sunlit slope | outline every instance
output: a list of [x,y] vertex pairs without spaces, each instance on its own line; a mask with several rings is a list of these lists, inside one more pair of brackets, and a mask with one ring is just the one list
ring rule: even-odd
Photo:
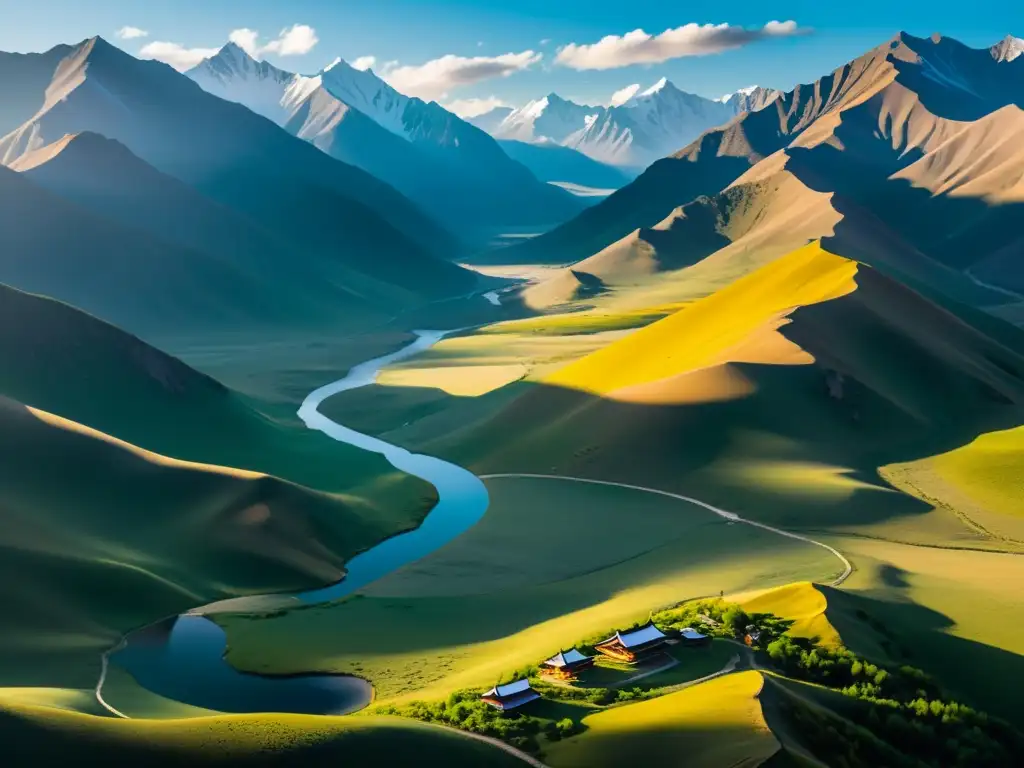
[[39,685],[86,688],[98,670],[98,653],[116,643],[119,633],[219,598],[325,584],[341,578],[344,559],[384,536],[371,511],[355,499],[319,494],[255,472],[177,461],[142,449],[58,416],[0,398],[0,585],[4,629],[0,642],[0,686]]
[[813,361],[775,332],[795,307],[831,300],[856,290],[854,279],[858,267],[855,263],[827,253],[815,244],[802,249],[717,293],[559,371],[547,379],[547,384],[579,389],[600,395],[613,395],[624,390],[636,395],[637,388],[661,382],[696,371],[730,362],[773,363],[808,363]]
[[27,706],[0,706],[0,734],[5,746],[5,757],[17,764],[66,765],[145,765],[159,768],[189,764],[209,766],[321,766],[385,764],[402,768],[429,765],[443,765],[459,768],[522,766],[518,759],[490,745],[450,731],[412,721],[386,717],[332,718],[277,714],[228,716],[173,721],[118,720]]
[[765,591],[744,598],[736,597],[744,609],[749,613],[770,613],[793,622],[788,632],[795,637],[817,638],[823,645],[836,645],[841,642],[839,634],[829,621],[826,614],[829,605],[826,597],[817,586],[809,582],[799,582]]
[[680,490],[740,512],[796,524],[819,520],[826,507],[832,525],[863,524],[928,510],[928,505],[897,493],[878,477],[878,467],[950,451],[973,440],[979,433],[1024,424],[1024,344],[1015,328],[965,311],[958,315],[879,271],[832,254],[813,243],[767,265],[731,285],[548,376],[455,446],[456,457],[486,471],[532,471],[606,478]]
[[762,675],[754,670],[729,675],[692,688],[645,702],[616,707],[584,718],[585,733],[551,745],[545,752],[545,762],[555,768],[598,768],[628,765],[640,759],[662,765],[679,765],[681,756],[685,756],[685,765],[697,768],[720,768],[724,766],[756,766],[778,751],[779,745],[765,721],[758,698],[763,682]]
[[1011,429],[984,433],[969,443],[950,451],[916,461],[887,467],[885,472],[896,483],[906,486],[908,491],[936,501],[957,511],[971,524],[1009,542],[1024,543],[1024,426]]

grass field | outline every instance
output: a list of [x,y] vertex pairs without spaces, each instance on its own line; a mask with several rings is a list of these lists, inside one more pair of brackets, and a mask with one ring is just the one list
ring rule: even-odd
[[[884,467],[940,454],[971,442],[990,425],[1016,426],[1024,421],[1024,352],[1019,338],[962,318],[867,267],[833,255],[813,243],[672,314],[536,379],[527,379],[507,402],[495,402],[490,417],[415,443],[485,473],[536,472],[595,477],[678,491],[765,522],[796,528],[847,530],[917,542],[993,548],[992,537],[963,523],[955,513],[889,484]],[[420,435],[411,424],[399,437]]]
[[866,656],[915,665],[934,675],[958,698],[1018,725],[1024,725],[1019,705],[1019,681],[1024,678],[1024,639],[1018,629],[1024,621],[1024,598],[1018,585],[1024,582],[1024,559],[1020,555],[914,546],[875,540],[845,537],[829,540],[849,555],[857,569],[841,590],[823,588],[828,601],[827,617],[849,648]]
[[584,334],[563,333],[553,334],[512,331],[491,333],[499,324],[471,333],[446,338],[426,352],[383,370],[376,384],[336,395],[323,403],[321,410],[332,419],[358,430],[383,437],[411,448],[420,448],[442,436],[455,437],[488,418],[524,392],[525,382],[535,381],[569,362],[583,357],[623,337],[623,331],[607,330]]
[[0,635],[0,686],[85,688],[95,684],[101,651],[114,645],[122,632],[212,601],[233,596],[319,586],[341,578],[345,558],[379,540],[389,531],[372,506],[353,498],[317,493],[262,475],[230,468],[188,463],[154,454],[60,417],[0,398],[0,507],[4,511],[0,535],[0,607],[4,616],[4,631]]
[[968,522],[1012,543],[1024,544],[1024,507],[1021,503],[1021,489],[1024,485],[1024,427],[982,434],[966,445],[945,453],[913,462],[885,468],[895,482],[907,483],[910,491],[950,508],[967,518]]
[[638,492],[547,480],[495,479],[487,481],[493,507],[478,525],[434,554],[374,584],[355,597],[339,603],[307,608],[268,618],[216,617],[229,633],[229,660],[239,668],[255,671],[330,670],[356,672],[372,681],[381,701],[438,698],[457,688],[491,685],[500,675],[539,661],[591,635],[642,620],[653,609],[694,597],[789,583],[797,580],[833,578],[842,566],[824,549],[745,526],[728,524],[708,512],[681,502]]
[[4,744],[4,757],[15,765],[111,765],[179,766],[187,764],[209,766],[320,766],[386,764],[392,766],[446,765],[455,767],[498,766],[522,766],[520,761],[495,747],[443,729],[411,721],[384,717],[334,718],[268,714],[161,721],[100,718],[60,710],[0,703],[0,737]]
[[589,728],[582,734],[551,745],[545,751],[545,762],[554,768],[609,768],[632,764],[639,760],[665,765],[683,764],[697,768],[718,768],[729,766],[754,768],[777,751],[780,746],[765,722],[758,699],[763,682],[760,672],[749,671],[730,675],[672,694],[644,702],[617,707],[587,716],[582,722]]

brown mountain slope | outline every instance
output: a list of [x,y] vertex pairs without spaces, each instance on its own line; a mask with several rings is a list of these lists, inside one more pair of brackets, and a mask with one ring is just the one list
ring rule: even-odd
[[[860,204],[868,195],[853,193],[868,188],[859,177],[886,179],[961,130],[964,121],[976,120],[1007,105],[1024,101],[1024,65],[996,63],[987,51],[970,49],[950,39],[924,40],[903,34],[810,85],[801,85],[758,112],[744,114],[725,126],[712,130],[672,158],[660,161],[634,182],[594,208],[548,234],[503,252],[501,256],[520,261],[575,262],[600,250],[639,227],[651,227],[700,194],[713,194],[733,182],[748,168],[786,147],[796,152],[820,149],[810,170],[793,171],[808,188],[824,192],[840,191]],[[844,162],[834,162],[833,152]],[[814,174],[827,179],[820,184]]]

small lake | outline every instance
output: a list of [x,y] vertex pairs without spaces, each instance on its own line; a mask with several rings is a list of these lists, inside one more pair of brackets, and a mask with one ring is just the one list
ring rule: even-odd
[[[200,616],[184,615],[130,634],[123,649],[111,655],[110,661],[129,672],[143,687],[160,696],[202,708],[232,713],[283,712],[310,714],[345,714],[364,708],[372,699],[372,687],[364,680],[350,676],[317,674],[274,677],[239,672],[224,660],[225,634],[216,623]],[[386,540],[347,562],[345,579],[333,585],[296,594],[297,598],[310,605],[341,598],[404,566],[426,556],[472,527],[485,513],[490,500],[484,483],[468,470],[434,457],[418,454],[335,423],[318,411],[322,402],[333,395],[373,383],[382,367],[417,354],[443,339],[447,331],[418,331],[415,341],[393,353],[356,365],[344,378],[315,390],[305,399],[298,413],[304,424],[336,440],[383,455],[395,468],[432,484],[437,490],[438,501],[418,528]],[[109,703],[117,708],[116,698]]]

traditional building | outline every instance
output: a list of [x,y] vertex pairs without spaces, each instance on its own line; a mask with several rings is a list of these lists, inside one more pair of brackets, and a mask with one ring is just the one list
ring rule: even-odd
[[540,698],[540,694],[533,690],[526,678],[504,685],[498,685],[482,695],[481,699],[488,704],[502,711],[509,711]]
[[691,627],[687,627],[680,630],[679,639],[682,644],[689,646],[698,646],[710,644],[711,638],[707,635],[701,633]]
[[606,656],[622,661],[633,662],[642,656],[660,648],[665,644],[668,638],[651,622],[643,627],[627,632],[616,632],[612,637],[594,645],[595,649]]
[[574,648],[567,651],[562,651],[545,661],[541,665],[542,669],[556,677],[563,679],[573,679],[581,671],[593,666],[594,658],[583,654]]

